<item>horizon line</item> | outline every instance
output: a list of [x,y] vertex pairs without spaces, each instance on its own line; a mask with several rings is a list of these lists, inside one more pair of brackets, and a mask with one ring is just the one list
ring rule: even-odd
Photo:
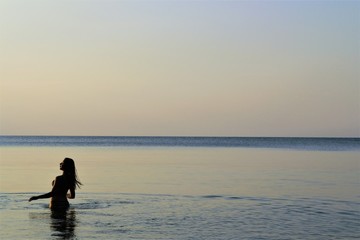
[[360,138],[360,136],[227,136],[223,135],[213,136],[189,135],[31,135],[5,134],[6,135],[0,134],[0,137],[128,137],[149,138],[153,137],[164,138],[352,138],[356,139]]

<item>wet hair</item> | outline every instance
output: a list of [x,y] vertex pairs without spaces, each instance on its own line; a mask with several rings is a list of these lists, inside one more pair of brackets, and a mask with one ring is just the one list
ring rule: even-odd
[[74,160],[70,158],[65,158],[63,162],[63,170],[65,175],[70,178],[70,186],[74,188],[74,189],[79,188],[82,184],[79,179],[77,175],[77,172],[75,166]]

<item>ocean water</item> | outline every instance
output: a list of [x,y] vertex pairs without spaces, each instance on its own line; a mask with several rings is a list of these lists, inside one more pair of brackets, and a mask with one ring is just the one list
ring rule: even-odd
[[[360,142],[358,138],[206,138],[108,137],[37,137],[1,136],[0,144],[0,239],[218,239],[360,239]],[[77,192],[76,199],[70,201],[71,207],[66,213],[52,212],[48,209],[48,198],[28,203],[29,196],[48,192],[51,188],[51,181],[60,173],[59,164],[64,157],[71,157],[75,160],[80,178],[84,185]]]
[[146,146],[159,147],[163,146],[170,147],[237,147],[260,148],[300,149],[301,150],[329,150],[333,151],[340,150],[360,150],[360,138],[303,138],[295,137],[291,138],[285,137],[116,137],[106,137],[96,136],[92,137],[72,136],[0,136],[0,146],[64,146],[89,147],[93,146],[98,147],[117,147],[132,146],[137,147]]

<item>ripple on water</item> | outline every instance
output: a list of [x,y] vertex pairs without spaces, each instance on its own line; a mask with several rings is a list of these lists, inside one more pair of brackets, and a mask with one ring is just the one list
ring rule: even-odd
[[[20,228],[35,239],[35,236],[41,236],[45,239],[57,235],[62,236],[74,234],[74,238],[83,239],[93,238],[106,239],[114,239],[118,238],[131,239],[210,239],[267,239],[271,240],[286,239],[358,239],[360,235],[360,205],[354,201],[340,201],[332,199],[300,198],[280,198],[245,196],[210,195],[200,196],[142,195],[110,194],[106,195],[88,194],[79,194],[78,198],[71,204],[70,214],[64,219],[58,219],[51,215],[51,211],[44,209],[45,203],[27,203],[18,199],[24,199],[24,196],[5,196],[1,201],[10,203],[11,207],[2,212],[2,217],[7,221],[2,223],[4,234],[9,239],[20,237]],[[10,230],[11,226],[16,230]],[[17,223],[22,223],[20,227]]]

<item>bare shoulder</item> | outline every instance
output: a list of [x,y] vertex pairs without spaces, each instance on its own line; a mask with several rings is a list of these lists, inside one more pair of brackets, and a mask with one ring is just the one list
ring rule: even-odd
[[56,177],[55,180],[60,182],[64,180],[64,176],[60,175]]

